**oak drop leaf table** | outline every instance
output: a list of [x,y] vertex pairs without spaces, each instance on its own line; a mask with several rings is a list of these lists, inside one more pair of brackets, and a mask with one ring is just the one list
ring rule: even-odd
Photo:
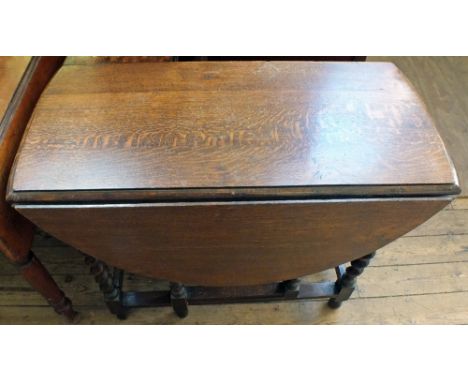
[[[330,307],[337,307],[352,294],[356,279],[378,249],[421,224],[450,202],[459,191],[456,173],[431,118],[413,88],[393,64],[382,63],[251,62],[176,62],[79,65],[63,65],[52,79],[39,100],[23,138],[10,177],[7,200],[23,216],[48,233],[84,252],[112,312],[123,318],[130,307],[171,305],[181,318],[188,313],[188,304],[311,298],[328,298]],[[169,291],[150,292],[124,291],[121,272],[126,271],[172,282]],[[335,267],[338,280],[322,283],[301,283],[299,277]]]

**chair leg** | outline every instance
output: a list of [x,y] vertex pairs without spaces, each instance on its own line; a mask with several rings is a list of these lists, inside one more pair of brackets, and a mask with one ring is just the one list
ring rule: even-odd
[[338,291],[336,297],[332,298],[328,301],[328,306],[333,309],[337,309],[341,306],[342,302],[348,300],[354,291],[356,284],[356,279],[359,275],[363,273],[364,269],[368,266],[371,259],[375,256],[375,252],[374,252],[356,260],[351,261],[351,266],[347,268],[343,276],[337,280],[336,287]]
[[49,273],[32,251],[30,251],[26,261],[17,263],[16,264],[23,278],[36,290],[45,298],[58,314],[63,315],[68,322],[75,323],[79,320],[79,315],[73,308],[70,300],[66,297],[64,293],[58,286]]

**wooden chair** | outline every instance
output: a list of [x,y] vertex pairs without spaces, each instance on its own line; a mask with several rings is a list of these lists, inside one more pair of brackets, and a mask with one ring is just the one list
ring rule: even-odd
[[15,80],[18,76],[18,66],[24,64],[24,59],[8,57],[1,57],[0,62],[0,79],[3,83],[1,89],[3,102],[6,107],[0,125],[0,250],[12,263],[16,265],[23,278],[47,300],[57,313],[61,314],[70,322],[77,321],[78,315],[74,310],[70,301],[59,287],[45,268],[31,250],[34,231],[34,225],[15,211],[5,200],[5,195],[9,174],[24,131],[31,116],[38,98],[50,79],[63,62],[63,57],[33,57],[29,62],[15,91],[14,85]]

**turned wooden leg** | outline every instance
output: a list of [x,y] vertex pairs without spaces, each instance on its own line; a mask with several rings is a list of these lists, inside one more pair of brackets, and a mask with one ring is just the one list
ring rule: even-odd
[[300,280],[298,279],[289,279],[291,280],[287,280],[282,283],[284,294],[286,298],[295,298],[299,295],[300,287]]
[[351,266],[347,268],[343,276],[338,279],[336,285],[337,293],[337,297],[331,298],[328,302],[328,307],[335,309],[340,307],[343,301],[348,300],[352,294],[355,289],[356,279],[359,275],[363,273],[364,269],[368,266],[371,259],[375,256],[375,252],[363,257],[359,259],[351,261]]
[[95,279],[98,284],[100,289],[103,293],[106,305],[107,305],[111,313],[116,315],[120,320],[127,319],[128,311],[123,305],[121,301],[122,293],[121,294],[122,274],[118,269],[111,273],[107,265],[104,263],[89,256],[85,256],[85,263],[90,266],[90,271],[93,276],[94,274]]
[[188,297],[186,288],[182,284],[178,283],[171,283],[170,287],[171,289],[170,297],[171,299],[171,304],[175,313],[181,318],[187,317],[188,313],[188,304],[187,297]]
[[64,293],[58,286],[51,276],[31,250],[25,262],[15,263],[24,279],[47,300],[57,313],[63,315],[69,322],[74,323],[78,321],[79,317],[78,313],[73,308],[70,300],[66,297]]

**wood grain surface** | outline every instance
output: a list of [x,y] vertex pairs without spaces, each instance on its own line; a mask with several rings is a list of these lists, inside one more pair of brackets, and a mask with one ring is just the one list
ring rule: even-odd
[[325,270],[363,256],[378,249],[422,223],[450,202],[450,198],[408,198],[402,199],[331,200],[326,201],[189,203],[116,205],[15,205],[20,212],[42,229],[87,254],[114,266],[142,275],[179,282],[209,286],[250,285],[281,281]]
[[169,62],[173,60],[173,56],[70,56],[65,59],[64,65],[92,65],[110,63],[114,64],[121,63],[130,63],[153,62]]
[[[282,188],[282,197],[297,196],[297,188],[309,189],[309,195],[319,189],[322,195],[336,195],[336,186],[349,186],[355,194],[398,195],[433,193],[448,194],[458,193],[456,176],[438,133],[419,97],[394,65],[382,63],[240,62],[186,62],[182,63],[158,63],[82,65],[66,65],[59,71],[38,104],[16,162],[16,171],[11,183],[10,201],[61,201],[69,195],[75,200],[122,200],[130,191],[144,198],[148,190],[186,190],[191,190],[208,189],[203,197],[210,197],[210,189],[230,189],[225,198],[235,198],[237,192],[247,196],[251,192],[257,196],[272,187]],[[28,192],[36,192],[41,191],[28,199]],[[91,195],[73,191],[93,191]]]

